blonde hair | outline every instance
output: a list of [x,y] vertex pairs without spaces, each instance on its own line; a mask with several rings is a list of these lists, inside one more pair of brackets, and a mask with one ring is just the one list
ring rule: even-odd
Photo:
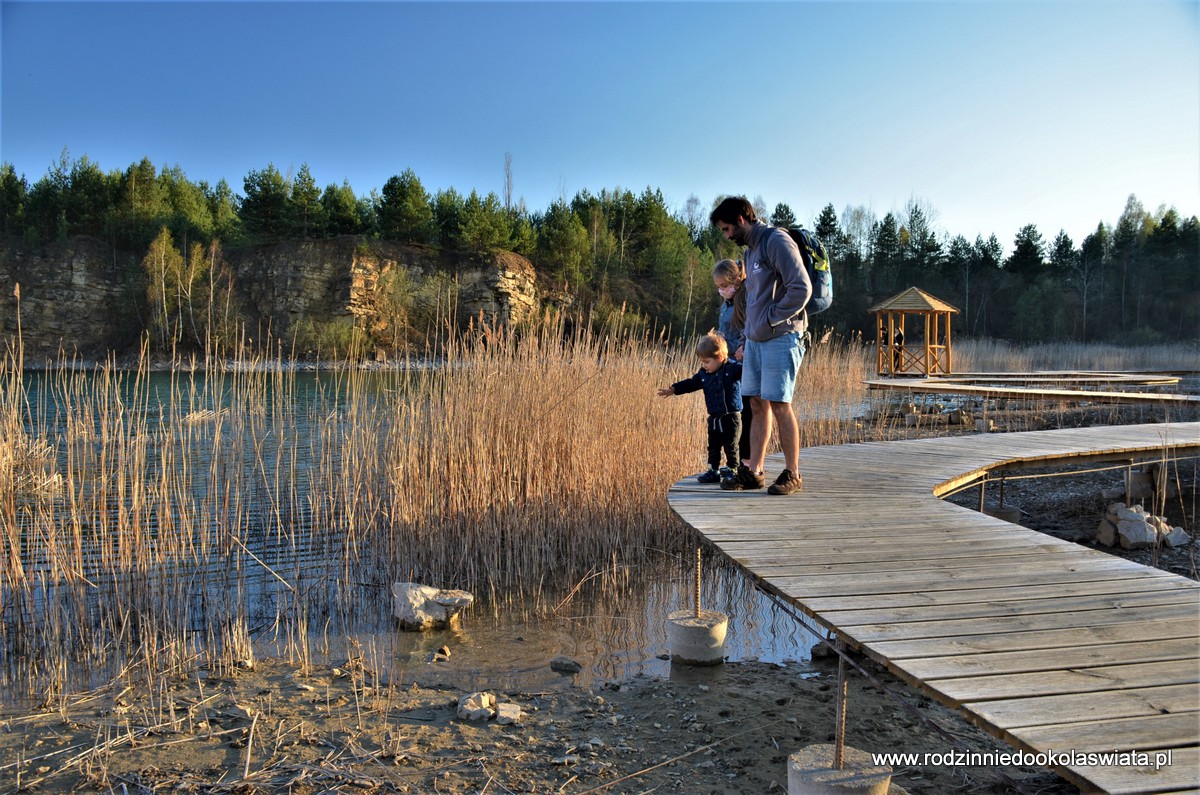
[[723,259],[715,263],[712,273],[713,279],[720,279],[732,285],[739,285],[745,278],[745,273],[743,268],[740,263],[730,259]]
[[698,339],[695,349],[695,355],[699,358],[711,358],[728,359],[728,344],[724,337],[715,331],[710,331]]

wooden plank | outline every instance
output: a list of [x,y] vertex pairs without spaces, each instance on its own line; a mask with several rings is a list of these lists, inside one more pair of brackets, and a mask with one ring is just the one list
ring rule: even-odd
[[1011,386],[985,386],[964,384],[960,382],[924,383],[917,381],[906,382],[897,379],[881,380],[866,380],[867,388],[933,394],[955,394],[991,398],[1005,397],[1009,398],[1115,404],[1131,404],[1135,403],[1160,404],[1200,403],[1200,397],[1186,394],[1172,394],[1141,392],[1052,389],[1044,387],[1026,388]]
[[[966,653],[1005,645],[995,635],[1012,635],[1017,648],[1040,648],[1037,644],[1054,645],[1052,632],[1060,631],[1073,642],[1085,641],[1084,632],[1093,637],[1121,634],[1124,627],[1129,630],[1124,637],[1112,637],[1111,641],[1125,641],[1137,637],[1152,641],[1155,636],[1146,629],[1137,629],[1140,624],[1153,624],[1162,631],[1179,632],[1174,638],[1197,635],[1197,607],[1188,601],[1173,604],[1101,610],[1059,612],[1007,617],[993,617],[913,622],[882,623],[842,628],[848,637],[859,643],[870,643],[872,647],[892,659],[910,656],[907,651],[922,647],[932,649],[943,645],[949,653]],[[1173,626],[1159,626],[1165,622]]]
[[1200,711],[1200,685],[1192,684],[1074,694],[1006,699],[968,703],[963,706],[984,722],[1012,729],[1058,723],[1066,716],[1091,720]]
[[[1008,532],[1007,528],[969,525],[959,522],[940,522],[928,520],[913,528],[893,527],[859,528],[848,529],[834,525],[825,531],[780,523],[769,526],[761,526],[750,523],[740,526],[732,520],[726,527],[705,530],[707,539],[717,544],[766,542],[770,543],[787,542],[815,544],[842,544],[845,548],[864,547],[872,543],[877,547],[904,544],[913,547],[921,545],[928,546],[944,543],[961,543],[995,540]],[[1045,542],[1030,531],[1013,533],[1011,538],[1022,539],[1032,543]]]
[[[1035,578],[1046,583],[1070,583],[1117,579],[1139,579],[1144,576],[1137,564],[1114,558],[1110,561],[1098,562],[1083,569],[1052,570],[1044,572],[1026,570],[995,572],[986,568],[978,570],[967,569],[939,572],[936,578],[925,577],[918,573],[881,573],[873,577],[866,575],[828,575],[808,577],[780,576],[764,578],[781,591],[799,599],[842,594],[853,595],[905,592],[920,589],[925,591],[966,590],[1008,587],[1019,587]],[[747,559],[747,568],[754,566],[753,559]]]
[[[1116,643],[1151,642],[1161,639],[1196,638],[1196,614],[1189,607],[1174,610],[1146,611],[1144,619],[1123,615],[1124,611],[1091,611],[1102,615],[1084,616],[1076,613],[1050,614],[1004,620],[984,619],[984,626],[972,628],[988,634],[963,636],[941,625],[957,622],[938,622],[920,638],[869,642],[873,652],[890,660],[921,657],[950,656],[1001,651],[1026,651]],[[848,629],[839,628],[849,638],[859,644],[867,643]]]
[[[986,675],[957,677],[924,683],[940,700],[957,707],[964,703],[1029,696],[1043,696],[1073,693],[1081,693],[1173,685],[1186,685],[1200,683],[1200,671],[1193,666],[1173,660],[1147,663],[1102,666],[1082,669],[1068,668],[1057,671],[1044,671],[1025,673],[1009,673],[998,676]],[[922,683],[897,666],[895,671],[904,678],[920,687]]]
[[972,676],[1009,675],[1038,672],[1073,671],[1102,666],[1194,660],[1200,658],[1200,639],[1191,637],[1164,639],[1156,643],[1117,643],[1027,651],[1001,652],[988,652],[950,657],[911,658],[889,661],[891,667],[905,671],[911,677],[936,684],[937,679]]
[[945,604],[899,607],[822,611],[822,616],[839,627],[846,628],[889,621],[899,622],[944,620],[1021,615],[1116,609],[1150,605],[1173,604],[1185,599],[1200,602],[1200,588],[1182,586],[1167,577],[1140,581],[1138,592],[1089,595],[1055,596],[1044,598],[1035,597],[1012,601],[980,601],[963,604]]
[[[985,540],[966,542],[954,542],[918,547],[908,544],[890,544],[891,549],[879,550],[879,543],[873,540],[856,543],[852,546],[841,542],[831,543],[820,549],[814,549],[812,541],[785,540],[776,542],[782,554],[791,554],[795,551],[803,552],[802,565],[835,565],[861,562],[874,548],[878,563],[905,562],[914,563],[932,560],[990,558],[1012,554],[1037,554],[1058,549],[1058,545],[1048,545],[1021,538],[992,538]],[[721,550],[733,558],[742,553],[755,551],[756,542],[733,541],[722,543]],[[1072,547],[1071,551],[1078,551],[1080,546],[1064,542]]]
[[[858,555],[846,556],[850,560],[813,561],[806,554],[780,550],[772,558],[770,563],[755,565],[755,572],[766,578],[784,572],[804,576],[831,574],[842,575],[898,571],[913,572],[915,562],[920,562],[921,572],[939,572],[950,569],[992,569],[1023,566],[1030,563],[1037,565],[1052,556],[1057,563],[1090,561],[1094,559],[1090,550],[1077,547],[1058,551],[1042,548],[1026,548],[1015,552],[1010,549],[972,556],[966,554],[954,555],[937,555],[934,549],[927,550],[927,558],[903,558],[896,560],[883,557],[877,560],[863,560]],[[727,544],[729,554],[739,560],[739,552],[746,557],[759,553],[753,548],[742,550]]]
[[[1200,749],[1192,747],[1180,749],[1155,749],[1143,752],[1149,756],[1150,764],[1141,766],[1117,765],[1072,765],[1067,769],[1071,778],[1092,784],[1086,791],[1093,791],[1097,788],[1112,795],[1125,795],[1129,793],[1148,793],[1195,792],[1200,783]],[[1170,763],[1160,766],[1155,765],[1159,755],[1169,753]]]
[[1032,747],[1081,751],[1142,750],[1185,747],[1196,744],[1200,730],[1200,713],[1186,712],[1061,723],[1019,728],[1009,730],[1014,737]]
[[1040,583],[972,590],[853,595],[832,594],[806,597],[801,607],[817,612],[839,608],[852,610],[871,609],[889,609],[897,607],[931,607],[955,604],[995,604],[999,602],[1039,600],[1094,595],[1127,595],[1161,588],[1164,584],[1173,585],[1184,578],[1154,569],[1140,577],[1107,579],[1069,583]]

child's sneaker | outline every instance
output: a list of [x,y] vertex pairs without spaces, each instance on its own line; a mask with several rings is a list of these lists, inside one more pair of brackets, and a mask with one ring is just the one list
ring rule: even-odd
[[801,491],[803,483],[802,476],[798,473],[793,473],[791,470],[785,469],[780,474],[776,480],[768,489],[768,493],[774,495],[789,495],[793,493]]
[[749,490],[760,489],[765,486],[765,477],[761,474],[756,474],[743,464],[738,466],[736,473],[729,479],[721,482],[721,488],[728,490]]
[[704,484],[718,483],[721,482],[722,478],[718,471],[711,468],[697,477],[697,482]]
[[735,470],[728,466],[722,466],[718,471],[722,482],[733,478],[735,474]]

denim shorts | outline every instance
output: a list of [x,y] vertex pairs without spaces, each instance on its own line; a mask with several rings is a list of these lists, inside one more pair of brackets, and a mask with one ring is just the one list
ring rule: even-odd
[[798,372],[805,350],[800,332],[793,332],[762,342],[746,339],[745,344],[742,383],[743,396],[756,396],[771,402],[791,403]]

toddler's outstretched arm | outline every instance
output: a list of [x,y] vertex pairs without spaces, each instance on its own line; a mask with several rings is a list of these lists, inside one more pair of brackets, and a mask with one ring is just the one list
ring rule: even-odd
[[661,397],[665,397],[670,396],[675,394],[674,387],[670,386],[665,388],[661,388],[657,390],[657,394]]

